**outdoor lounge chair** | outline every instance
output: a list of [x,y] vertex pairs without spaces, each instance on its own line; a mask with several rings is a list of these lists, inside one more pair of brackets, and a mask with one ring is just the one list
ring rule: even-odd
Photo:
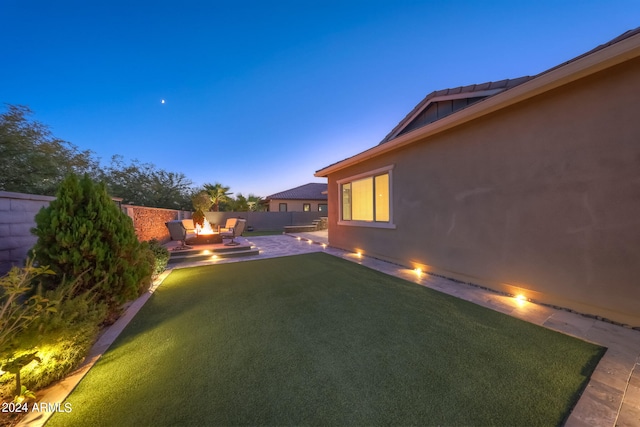
[[225,226],[220,228],[219,231],[220,233],[227,232],[231,231],[236,225],[238,218],[228,218],[226,221]]
[[180,245],[174,248],[173,250],[180,250],[191,249],[191,246],[186,245],[186,241],[187,231],[183,224],[181,220],[173,220],[165,223],[168,229],[170,234],[171,240],[175,240],[180,242]]
[[[221,229],[220,234],[223,239],[227,238],[231,238],[231,241],[225,244],[227,246],[239,245],[239,243],[235,241],[235,237],[241,236],[243,232],[245,227],[246,221],[245,219],[236,219],[235,225],[232,227]],[[227,225],[229,225],[229,220],[227,220]]]

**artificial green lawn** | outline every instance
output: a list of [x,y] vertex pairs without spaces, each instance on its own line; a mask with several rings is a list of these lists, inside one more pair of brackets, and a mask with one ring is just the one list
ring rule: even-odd
[[281,425],[558,425],[564,421],[605,349],[322,253],[304,255],[176,270],[172,272],[108,351],[69,397],[73,412],[56,414],[46,426],[129,426],[274,424]]

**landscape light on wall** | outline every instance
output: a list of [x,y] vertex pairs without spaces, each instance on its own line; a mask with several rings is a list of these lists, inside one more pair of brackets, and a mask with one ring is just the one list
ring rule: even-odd
[[322,245],[323,249],[326,249],[327,246],[324,242]]
[[420,276],[422,273],[422,269],[418,267],[419,268],[415,268],[414,271],[416,274],[416,275]]

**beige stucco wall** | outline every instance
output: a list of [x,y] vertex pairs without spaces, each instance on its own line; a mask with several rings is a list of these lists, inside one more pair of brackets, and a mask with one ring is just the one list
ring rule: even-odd
[[[362,250],[365,254],[413,267],[418,267],[513,294],[522,293],[533,299],[640,327],[640,123],[638,97],[640,90],[640,59],[635,59],[433,137],[329,175],[329,239],[331,245],[350,250]],[[392,206],[396,230],[338,226],[338,179],[394,164]]]
[[269,212],[279,212],[279,203],[287,203],[287,212],[303,212],[303,205],[308,202],[311,205],[310,212],[318,212],[318,204],[327,204],[327,201],[307,200],[296,200],[285,199],[281,200],[270,200],[269,205]]

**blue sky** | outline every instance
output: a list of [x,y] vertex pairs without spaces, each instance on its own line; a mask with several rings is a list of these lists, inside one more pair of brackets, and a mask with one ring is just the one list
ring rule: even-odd
[[106,163],[114,153],[187,175],[196,185],[217,181],[231,187],[231,192],[264,196],[310,182],[324,182],[312,175],[317,170],[377,144],[424,96],[433,90],[535,74],[570,59],[640,25],[640,0],[441,1],[365,0],[239,1],[70,1],[0,0],[0,36],[3,41],[0,57],[0,103],[28,105],[35,113],[34,118],[50,126],[55,136],[92,151]]

